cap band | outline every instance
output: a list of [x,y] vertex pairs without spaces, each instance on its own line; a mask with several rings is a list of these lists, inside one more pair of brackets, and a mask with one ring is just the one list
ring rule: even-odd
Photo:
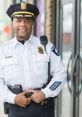
[[31,15],[35,17],[34,13],[22,11],[18,11],[20,12],[14,12],[11,17],[13,17],[15,15],[22,14],[26,14]]

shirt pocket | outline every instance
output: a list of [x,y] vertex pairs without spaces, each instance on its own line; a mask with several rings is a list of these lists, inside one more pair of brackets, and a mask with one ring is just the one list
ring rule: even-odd
[[37,56],[33,58],[33,67],[35,74],[37,74],[39,78],[40,75],[40,77],[44,75],[47,75],[48,71],[48,67],[49,57],[47,54],[37,54]]
[[6,57],[2,59],[2,66],[4,73],[5,79],[10,80],[8,79],[12,79],[16,77],[18,70],[17,72],[18,66],[17,59],[14,57],[6,58]]

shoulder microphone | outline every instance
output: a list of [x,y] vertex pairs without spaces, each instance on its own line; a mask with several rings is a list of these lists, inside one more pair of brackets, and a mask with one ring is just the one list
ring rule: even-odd
[[46,46],[48,42],[47,36],[44,35],[40,37],[40,41],[43,46],[44,46],[44,47],[46,51]]
[[[46,46],[48,42],[47,36],[43,35],[45,36],[41,36],[40,39],[41,44],[43,45],[48,56],[48,54],[46,50]],[[48,65],[48,77],[47,81],[43,86],[43,88],[47,86],[47,85],[50,81],[51,80],[50,71],[50,60],[49,58]]]

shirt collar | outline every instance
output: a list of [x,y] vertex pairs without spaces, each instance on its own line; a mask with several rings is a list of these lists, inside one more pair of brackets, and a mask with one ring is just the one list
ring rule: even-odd
[[[30,35],[30,38],[28,40],[27,39],[25,43],[27,44],[28,43],[33,43],[33,35]],[[15,47],[20,44],[20,43],[15,36],[14,41],[14,47]]]

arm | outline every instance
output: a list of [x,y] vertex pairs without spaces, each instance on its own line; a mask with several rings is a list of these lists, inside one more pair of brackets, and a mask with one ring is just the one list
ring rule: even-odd
[[[65,83],[66,79],[66,72],[64,68],[64,66],[61,60],[60,56],[53,51],[51,49],[50,56],[50,74],[52,77],[52,78],[48,85],[43,89],[42,90],[44,93],[46,98],[50,97],[54,97],[58,95],[62,89]],[[57,83],[59,83],[58,86],[59,87],[56,87]]]
[[4,70],[4,61],[5,63],[4,58],[5,58],[1,49],[0,47],[0,101],[5,102],[6,102],[14,104],[16,103],[17,105],[24,106],[24,107],[28,104],[30,103],[31,99],[27,99],[29,98],[25,97],[25,94],[28,92],[21,92],[23,93],[19,92],[19,94],[16,93],[9,89],[8,85],[9,85],[7,81],[8,81],[8,77],[5,76],[5,71],[7,75],[7,70]]
[[14,101],[16,94],[15,94],[10,91],[9,90],[5,82],[4,68],[2,67],[2,63],[3,55],[0,47],[0,101],[5,102],[14,103]]

